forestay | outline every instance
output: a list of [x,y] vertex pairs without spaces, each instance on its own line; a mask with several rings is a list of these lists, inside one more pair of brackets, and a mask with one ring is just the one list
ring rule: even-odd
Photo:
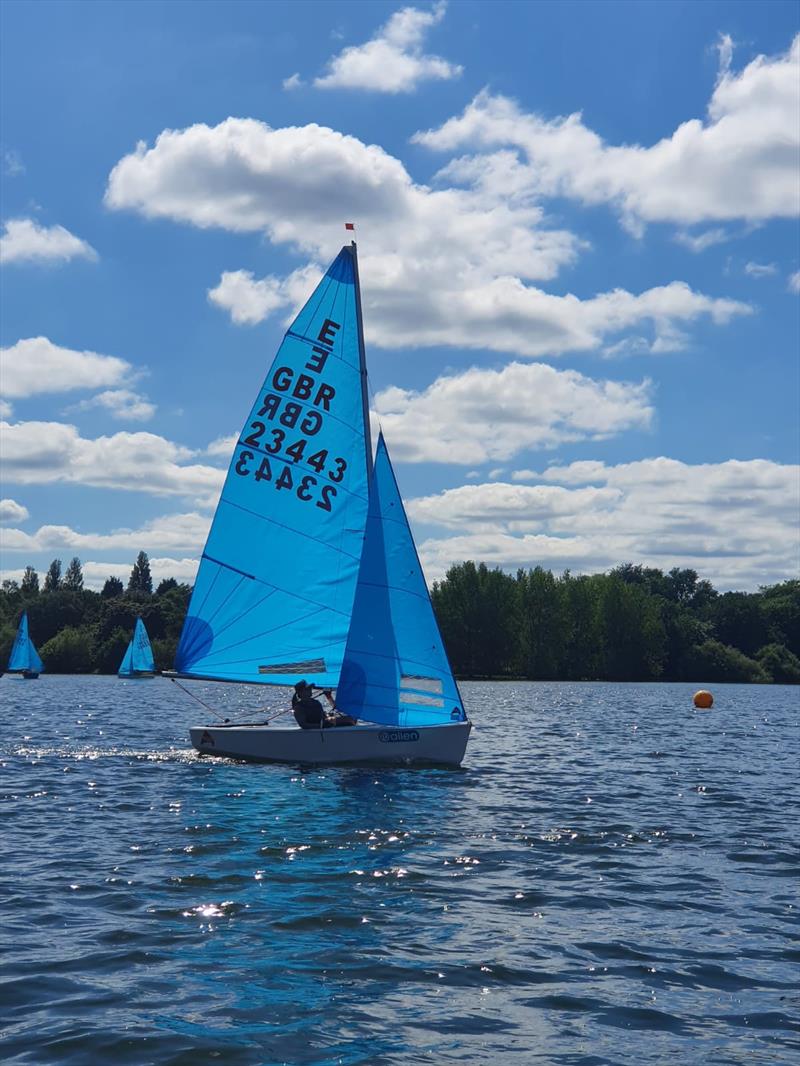
[[355,247],[344,247],[285,336],[237,442],[203,555],[176,657],[176,670],[185,676],[287,685],[302,677],[317,685],[334,685],[338,682],[358,572],[367,510],[368,446],[362,391],[363,349],[357,293]]
[[155,673],[155,664],[151,646],[145,626],[141,618],[137,618],[133,636],[129,644],[117,674],[121,677],[128,677],[140,673]]
[[367,721],[403,726],[437,725],[466,719],[462,701],[448,662],[385,443],[380,435],[370,489],[370,505],[350,631],[337,696],[337,707]]
[[44,672],[44,665],[29,636],[29,632],[27,612],[23,612],[12,648],[7,668],[8,672],[23,672],[40,673]]

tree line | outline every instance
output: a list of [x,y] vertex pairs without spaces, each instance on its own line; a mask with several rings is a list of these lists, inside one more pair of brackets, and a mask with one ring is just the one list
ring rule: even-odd
[[33,567],[27,566],[20,582],[5,580],[0,589],[0,667],[6,666],[21,612],[27,609],[31,637],[43,660],[47,671],[57,673],[116,673],[132,636],[137,616],[142,617],[150,637],[157,669],[171,669],[192,588],[171,578],[163,579],[154,590],[148,555],[141,551],[135,560],[126,586],[117,576],[109,576],[100,592],[85,589],[81,563],[76,556],[63,571],[61,559],[52,560],[40,588],[39,575]]
[[[750,593],[719,593],[692,569],[661,570],[626,563],[607,573],[575,577],[567,571],[559,577],[539,566],[513,574],[472,562],[453,565],[442,580],[433,584],[432,600],[454,672],[461,678],[520,678],[536,680],[708,681],[800,683],[800,581],[790,580]],[[99,593],[84,588],[81,561],[73,557],[62,574],[62,560],[53,560],[40,587],[39,574],[29,565],[20,582],[4,581],[0,590],[0,665],[6,664],[22,609],[28,610],[31,635],[49,672],[116,673],[139,615],[150,634],[157,669],[171,669],[192,587],[168,577],[154,589],[147,553],[139,552],[126,585],[117,577],[109,576]]]
[[451,567],[443,580],[433,585],[432,599],[451,663],[457,676],[546,680],[800,682],[800,581],[792,580],[759,589],[758,593],[718,592],[692,569],[674,568],[665,574],[661,570],[626,563],[605,574],[574,576],[567,571],[560,578],[539,567],[511,574],[467,561]]

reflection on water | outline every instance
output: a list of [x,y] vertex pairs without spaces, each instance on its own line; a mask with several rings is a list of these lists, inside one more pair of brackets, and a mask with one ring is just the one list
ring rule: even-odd
[[[35,1063],[405,1063],[421,1061],[476,1063],[790,1063],[798,1060],[796,845],[797,690],[717,685],[714,712],[694,711],[691,686],[472,684],[464,690],[475,726],[462,770],[270,767],[199,758],[189,748],[187,728],[202,719],[192,701],[161,679],[129,686],[111,678],[42,677],[34,686],[0,680],[0,763],[5,832],[0,931],[5,964],[1,978],[6,1023],[0,1041],[4,1060]],[[230,686],[200,693],[233,718],[253,714],[253,692]],[[281,709],[284,693],[259,694],[259,712]]]

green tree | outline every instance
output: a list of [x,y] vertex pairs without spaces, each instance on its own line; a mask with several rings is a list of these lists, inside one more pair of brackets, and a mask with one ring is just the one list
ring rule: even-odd
[[715,599],[708,612],[716,637],[721,643],[738,649],[748,656],[753,656],[761,647],[770,642],[770,630],[768,617],[763,609],[760,595],[737,592],[729,592]]
[[60,588],[61,582],[62,564],[60,559],[54,559],[51,563],[45,577],[43,591],[48,592],[56,591]]
[[626,563],[618,566],[610,571],[610,575],[618,577],[627,584],[638,585],[645,589],[648,593],[668,598],[673,594],[671,577],[665,576],[661,570],[656,568],[647,568],[643,566]]
[[57,591],[42,594],[29,604],[29,616],[31,628],[36,634],[37,644],[43,645],[52,638],[61,630],[68,627],[79,628],[92,622],[91,611],[87,594],[72,592],[62,588]]
[[489,570],[486,565],[469,561],[450,567],[442,581],[434,584],[431,595],[434,608],[448,655],[455,671],[465,676],[497,676],[508,672],[516,647],[518,621],[513,579],[499,570]]
[[708,682],[712,681],[750,683],[770,681],[769,677],[760,664],[743,654],[740,650],[723,644],[716,640],[708,640],[695,649],[692,666],[693,680]]
[[135,593],[148,596],[152,595],[153,587],[148,555],[144,551],[140,551],[131,572],[127,588],[128,593]]
[[178,642],[178,638],[174,636],[159,639],[155,639],[151,642],[156,670],[160,671],[173,669]]
[[39,595],[39,579],[38,574],[33,567],[27,566],[25,570],[21,581],[20,588],[21,593],[27,598]]
[[178,587],[176,579],[170,577],[161,580],[155,591],[155,595],[159,597],[163,596],[166,593]]
[[70,562],[64,575],[62,583],[62,589],[70,591],[79,591],[83,589],[83,578],[81,562],[76,555]]
[[87,627],[65,627],[42,646],[40,653],[48,671],[58,673],[87,673],[91,671],[93,664],[92,633]]
[[124,591],[124,586],[121,580],[115,576],[110,576],[105,582],[100,594],[102,598],[107,599],[118,597],[123,595]]
[[710,625],[696,617],[694,613],[673,600],[661,600],[660,606],[666,641],[666,656],[663,675],[665,680],[692,680],[692,671],[695,649],[710,638]]
[[657,603],[641,586],[627,584],[612,574],[605,581],[600,603],[600,610],[605,642],[605,676],[610,680],[654,680],[661,676],[666,655],[666,636]]
[[4,622],[0,627],[0,669],[4,669],[8,661],[16,635],[16,627],[9,622]]
[[800,580],[790,580],[785,582],[761,589],[761,605],[770,630],[771,641],[784,645],[796,656],[800,657]]
[[553,679],[559,676],[565,650],[570,638],[570,620],[563,588],[550,571],[538,566],[527,572],[520,570],[517,575],[517,590],[521,628],[520,635],[520,665],[524,676],[533,679]]
[[777,683],[792,684],[800,683],[800,659],[783,645],[769,644],[760,649],[755,659],[773,681]]
[[602,579],[588,576],[573,577],[567,573],[563,577],[564,594],[570,621],[570,628],[562,659],[563,678],[571,680],[592,680],[602,676],[605,658],[605,648],[599,608]]
[[117,673],[131,638],[131,629],[125,629],[116,626],[104,640],[98,640],[96,635],[93,650],[93,657],[94,669],[103,674]]

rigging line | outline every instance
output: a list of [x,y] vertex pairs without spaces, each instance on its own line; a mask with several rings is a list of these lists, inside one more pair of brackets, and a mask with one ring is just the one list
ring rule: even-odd
[[270,717],[266,719],[264,724],[268,724],[287,713],[292,709],[290,708],[285,708]]
[[169,680],[176,684],[179,688],[213,714],[227,724],[231,719],[226,718],[214,708],[184,686],[175,678],[171,677]]
[[[347,526],[342,523],[339,528],[338,543],[336,547],[338,552],[338,557],[336,567],[336,572],[335,587],[339,589],[343,563],[345,539],[350,531],[348,530]],[[334,644],[336,627],[338,620],[334,614],[330,613],[328,615],[327,638],[329,647]],[[348,326],[348,319],[350,304],[349,300],[345,298],[344,302],[342,320],[342,332],[343,336],[347,336]],[[351,430],[355,438],[362,437],[362,441],[366,429],[362,424],[358,429],[354,426]],[[364,501],[368,507],[369,485],[368,471],[365,464],[365,485],[367,498]],[[354,584],[353,589],[353,600],[350,605],[350,610],[352,613],[352,607],[355,597],[356,587]],[[360,366],[352,368],[354,372],[360,373]],[[344,354],[345,346],[343,342],[342,347],[342,355]],[[356,321],[356,332],[358,328]],[[359,496],[358,499],[364,499]],[[358,379],[360,386],[360,379]],[[356,573],[356,580],[358,576]],[[347,363],[348,366],[352,365]]]

